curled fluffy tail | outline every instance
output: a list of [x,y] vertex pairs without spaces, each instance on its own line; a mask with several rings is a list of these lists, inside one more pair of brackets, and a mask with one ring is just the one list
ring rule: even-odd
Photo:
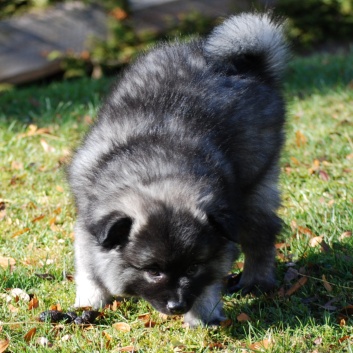
[[263,78],[275,82],[279,80],[288,58],[288,49],[284,38],[283,29],[283,22],[273,20],[269,14],[259,14],[245,13],[239,15],[233,16],[224,21],[220,26],[216,27],[206,40],[205,45],[205,53],[208,58],[219,70],[223,70],[229,74],[248,74],[259,75]]

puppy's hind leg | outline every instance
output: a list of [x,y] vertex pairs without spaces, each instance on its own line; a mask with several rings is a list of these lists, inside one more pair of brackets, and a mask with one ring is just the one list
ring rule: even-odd
[[229,289],[231,292],[240,291],[244,294],[251,292],[265,292],[271,290],[275,285],[275,249],[274,247],[276,236],[280,231],[282,223],[280,218],[276,215],[276,211],[280,203],[279,194],[276,183],[273,183],[273,179],[263,179],[265,180],[255,188],[253,194],[248,198],[247,211],[240,234],[240,244],[245,256],[244,268],[239,283],[234,287]]

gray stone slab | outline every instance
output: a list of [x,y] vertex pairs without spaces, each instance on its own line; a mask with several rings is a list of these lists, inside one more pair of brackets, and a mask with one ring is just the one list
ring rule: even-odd
[[[155,32],[165,28],[168,22],[167,19],[172,20],[178,20],[180,14],[195,11],[199,12],[207,16],[216,17],[223,17],[236,12],[250,10],[251,6],[251,2],[247,0],[176,0],[172,1],[150,0],[145,1],[151,2],[150,6],[140,10],[137,5],[137,11],[134,12],[132,20],[135,29],[138,31],[150,30]],[[136,3],[142,3],[144,0],[135,0]],[[156,4],[152,4],[155,1],[159,1],[158,7]]]
[[[63,52],[72,51],[78,54],[87,48],[87,40],[92,36],[105,39],[107,32],[107,16],[102,9],[97,6],[88,6],[78,1],[60,4],[47,10],[16,17],[6,20],[0,21],[0,82],[5,82],[17,84],[26,82],[40,78],[59,71],[59,61],[50,61],[46,58],[48,53],[55,50]],[[158,31],[165,29],[167,23],[166,18],[178,20],[180,14],[192,11],[197,11],[207,15],[215,17],[228,15],[237,11],[248,10],[250,6],[250,0],[130,0],[133,12],[131,21],[138,32],[147,30]]]
[[0,22],[0,82],[21,83],[32,80],[57,71],[59,67],[58,61],[47,61],[46,54],[54,50],[58,50],[63,52],[70,51],[77,53],[82,52],[87,46],[87,40],[92,36],[103,38],[106,36],[106,15],[99,7],[87,6],[78,2],[62,3],[47,10],[5,20]]

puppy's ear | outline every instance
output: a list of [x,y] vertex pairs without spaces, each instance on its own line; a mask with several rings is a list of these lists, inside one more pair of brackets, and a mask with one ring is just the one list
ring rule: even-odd
[[122,246],[126,244],[132,228],[133,220],[129,217],[120,215],[122,216],[108,217],[102,219],[99,223],[95,225],[92,233],[96,235],[98,241],[101,246],[107,249],[112,249],[118,246]]
[[237,228],[236,224],[235,217],[230,214],[229,212],[222,210],[218,212],[214,212],[207,215],[209,223],[215,230],[217,232],[222,236],[233,242],[238,242],[237,232]]

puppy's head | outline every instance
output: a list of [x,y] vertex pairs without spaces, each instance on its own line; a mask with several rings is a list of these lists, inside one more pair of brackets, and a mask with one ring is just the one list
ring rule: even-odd
[[234,243],[230,241],[226,230],[221,223],[214,216],[208,215],[194,214],[188,209],[176,209],[162,205],[152,206],[142,223],[127,216],[120,215],[99,240],[101,245],[111,253],[111,249],[118,252],[117,256],[121,257],[123,268],[121,278],[124,282],[124,294],[139,296],[150,302],[158,311],[167,314],[182,314],[189,311],[198,297],[203,293],[206,287],[216,282],[220,282],[222,278],[229,270],[236,254]]

